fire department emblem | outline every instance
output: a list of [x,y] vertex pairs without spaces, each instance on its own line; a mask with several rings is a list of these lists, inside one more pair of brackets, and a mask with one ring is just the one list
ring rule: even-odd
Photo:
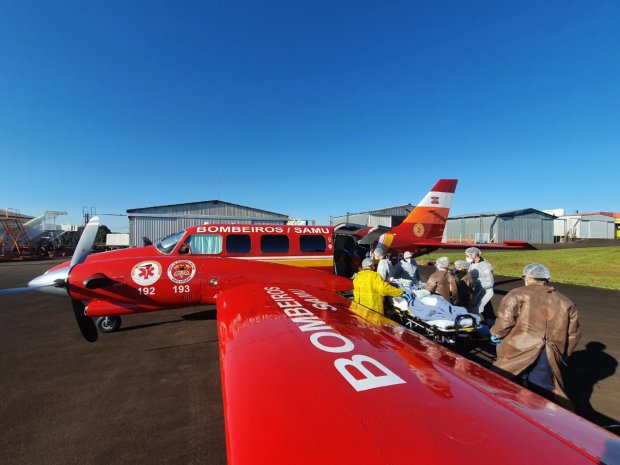
[[416,223],[413,228],[413,232],[416,237],[421,237],[424,235],[425,229],[423,224],[419,223]]
[[134,266],[131,272],[131,276],[134,282],[140,286],[148,286],[153,284],[158,281],[162,273],[162,267],[157,261],[145,261],[139,263]]
[[188,282],[193,279],[196,272],[196,267],[194,263],[188,260],[179,260],[172,263],[168,268],[167,274],[171,281],[178,284],[183,284]]

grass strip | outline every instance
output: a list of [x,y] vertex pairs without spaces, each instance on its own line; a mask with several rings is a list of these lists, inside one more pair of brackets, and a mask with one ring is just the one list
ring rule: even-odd
[[[483,251],[482,256],[492,264],[495,274],[507,276],[520,277],[524,266],[530,263],[542,263],[550,269],[552,277],[552,282],[580,285],[600,288],[620,290],[620,246],[607,247],[577,248],[567,249],[518,251]],[[415,259],[421,264],[433,262],[441,256],[448,256],[453,264],[455,260],[463,260],[465,256],[463,251],[440,254],[434,253],[421,256]]]

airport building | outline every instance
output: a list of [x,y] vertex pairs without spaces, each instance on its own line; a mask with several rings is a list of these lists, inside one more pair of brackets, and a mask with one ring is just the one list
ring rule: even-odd
[[[533,244],[554,243],[554,216],[550,214],[534,209],[523,209],[506,211],[469,214],[453,216],[448,219],[444,233],[443,241],[455,243],[500,243],[506,240],[522,240]],[[399,206],[359,213],[349,213],[331,218],[330,224],[351,223],[369,226],[378,226],[393,227],[401,223],[416,206],[408,204]]]
[[554,216],[539,210],[529,208],[527,209],[480,213],[452,216],[448,219],[444,233],[444,241],[455,243],[501,243],[508,240],[516,240],[525,241],[532,244],[554,244]]
[[588,239],[614,239],[616,236],[616,219],[614,213],[604,212],[576,213],[572,215],[564,215],[564,211],[560,211],[560,213],[554,221],[554,235],[557,241],[566,241]]
[[[501,243],[507,240],[520,240],[535,244],[552,244],[558,242],[587,239],[620,239],[620,219],[616,213],[598,212],[565,215],[563,209],[541,211],[530,208],[526,209],[456,215],[449,217],[445,228],[443,241],[454,243]],[[415,206],[408,204],[405,205],[357,213],[349,213],[331,218],[330,224],[350,223],[368,226],[378,226],[393,227],[401,223]]]
[[143,245],[143,238],[146,237],[155,242],[174,233],[189,227],[205,224],[230,223],[253,224],[286,224],[289,219],[287,215],[267,211],[217,200],[141,208],[127,210],[129,222],[129,238],[130,246],[138,246]]
[[346,223],[370,226],[377,226],[394,227],[401,223],[416,206],[407,203],[406,205],[398,206],[358,213],[348,213],[344,215],[330,217],[330,225],[334,226],[338,224]]

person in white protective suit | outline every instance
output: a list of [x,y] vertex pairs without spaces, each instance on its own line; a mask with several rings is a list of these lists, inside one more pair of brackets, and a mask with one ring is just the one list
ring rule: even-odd
[[411,286],[414,290],[418,288],[422,281],[418,265],[411,252],[407,251],[403,254],[403,259],[398,262],[394,268],[393,279],[404,279],[411,280]]
[[393,275],[393,266],[390,260],[385,257],[385,253],[380,249],[376,249],[374,253],[374,257],[377,262],[376,267],[376,272],[381,276],[384,281],[389,282]]
[[481,251],[475,247],[470,247],[465,250],[466,261],[470,263],[469,272],[474,285],[474,291],[470,307],[470,312],[479,315],[483,318],[484,307],[490,302],[494,294],[494,277],[492,265],[481,257]]

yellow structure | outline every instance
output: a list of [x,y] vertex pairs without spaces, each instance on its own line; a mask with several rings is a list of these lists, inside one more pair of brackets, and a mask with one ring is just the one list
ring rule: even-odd
[[615,237],[616,239],[620,239],[620,217],[617,217],[615,221]]

